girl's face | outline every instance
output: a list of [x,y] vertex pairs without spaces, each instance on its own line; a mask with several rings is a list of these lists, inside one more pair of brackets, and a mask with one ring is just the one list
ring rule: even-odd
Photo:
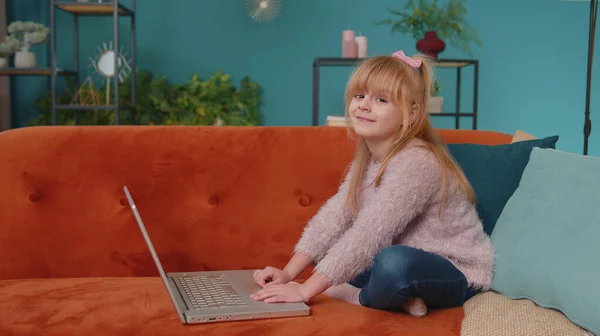
[[386,93],[382,94],[377,94],[357,92],[353,97],[349,105],[349,109],[348,113],[350,117],[352,127],[356,133],[366,139],[370,139],[385,140],[389,138],[397,131],[403,120],[401,111],[398,106],[394,105],[391,101],[390,95]]

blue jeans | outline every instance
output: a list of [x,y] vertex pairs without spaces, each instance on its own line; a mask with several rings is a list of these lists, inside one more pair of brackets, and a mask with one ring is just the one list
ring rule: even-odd
[[394,245],[380,251],[374,258],[374,263],[372,268],[360,274],[353,280],[348,283],[362,289],[359,298],[361,305],[367,307],[384,310],[400,310],[404,302],[411,297],[421,297],[429,309],[439,309],[460,306],[477,292],[469,288],[466,278],[450,261],[436,254],[402,245]]

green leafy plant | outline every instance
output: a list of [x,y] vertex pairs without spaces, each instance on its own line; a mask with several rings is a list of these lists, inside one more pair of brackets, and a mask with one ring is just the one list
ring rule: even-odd
[[6,58],[13,54],[15,52],[19,50],[20,46],[19,40],[14,37],[9,35],[7,36],[6,36],[4,40],[0,45],[0,57],[2,57]]
[[248,77],[243,78],[239,89],[234,88],[229,75],[218,71],[206,81],[202,81],[195,73],[190,80],[182,85],[176,85],[170,88],[165,96],[161,95],[153,98],[153,104],[166,115],[166,124],[186,124],[190,125],[223,123],[227,125],[254,125],[260,122],[258,106],[259,100],[259,88],[258,84],[251,82]]
[[50,30],[42,24],[28,21],[14,21],[9,25],[7,29],[10,35],[9,36],[17,40],[20,44],[19,49],[22,51],[27,51],[31,45],[45,43],[47,42],[47,38]]
[[431,96],[438,96],[440,92],[440,85],[438,80],[434,80],[434,82],[432,84]]
[[[219,125],[250,126],[261,123],[261,116],[259,108],[260,100],[260,86],[246,77],[242,78],[239,88],[236,88],[230,80],[230,76],[219,70],[212,76],[203,82],[196,73],[185,83],[172,85],[163,77],[154,77],[150,71],[137,69],[136,74],[136,125]],[[115,111],[94,110],[80,111],[76,122],[75,112],[71,110],[57,110],[57,124],[73,125],[77,123],[89,125],[114,125]],[[131,111],[131,75],[119,87],[120,112],[119,124],[133,124],[133,118]],[[39,116],[30,121],[30,125],[51,125],[51,99],[50,92],[46,92],[33,103],[40,112]],[[68,79],[66,86],[57,97],[57,104],[70,104],[78,89],[73,80]],[[105,97],[105,89],[99,91],[100,97]],[[114,96],[110,95],[109,105],[114,103]]]
[[467,23],[466,18],[467,10],[465,7],[465,0],[448,0],[445,6],[439,5],[438,0],[407,0],[403,11],[387,8],[388,12],[399,17],[395,20],[388,18],[375,23],[378,25],[391,25],[391,33],[398,32],[405,34],[411,34],[417,41],[424,37],[425,32],[436,32],[439,38],[450,43],[450,44],[472,56],[471,42],[482,48],[482,42],[480,37],[474,28]]

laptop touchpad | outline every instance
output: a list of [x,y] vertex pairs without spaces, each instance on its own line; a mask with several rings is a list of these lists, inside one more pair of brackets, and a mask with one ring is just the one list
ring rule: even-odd
[[262,288],[261,286],[256,283],[245,283],[244,285],[244,289],[249,293],[247,294],[252,294],[261,290]]

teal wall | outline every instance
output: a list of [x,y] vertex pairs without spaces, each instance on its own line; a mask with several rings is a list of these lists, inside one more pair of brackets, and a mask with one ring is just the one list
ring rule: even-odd
[[[231,74],[235,82],[247,74],[264,89],[262,110],[265,125],[309,125],[311,121],[312,62],[315,57],[339,56],[341,52],[341,31],[349,26],[369,38],[369,55],[388,54],[402,48],[408,53],[415,53],[415,41],[409,36],[391,35],[388,26],[377,26],[373,23],[388,16],[386,6],[401,8],[404,1],[312,0],[297,1],[283,0],[283,11],[277,19],[267,24],[254,23],[246,13],[243,1],[191,0],[144,0],[138,1],[137,28],[137,65],[175,82],[183,82],[196,72],[204,79],[219,69]],[[511,133],[520,129],[537,136],[560,135],[559,149],[581,153],[583,144],[582,132],[585,90],[588,17],[589,3],[552,0],[524,0],[484,1],[472,0],[468,2],[469,22],[477,28],[484,41],[484,50],[475,50],[474,58],[480,60],[479,128]],[[321,79],[321,121],[329,114],[342,114],[342,92],[351,68],[324,68]],[[15,127],[24,126],[37,111],[29,105],[48,84],[47,79],[22,77],[13,79]],[[88,60],[98,45],[112,38],[112,24],[109,18],[83,18],[81,22],[81,59],[83,69],[87,70]],[[48,1],[30,0],[11,0],[10,11],[12,19],[48,21]],[[72,17],[58,13],[58,65],[68,67],[72,59]],[[455,70],[439,69],[439,74],[448,112],[454,107]],[[463,71],[463,109],[468,112],[472,109],[472,69]],[[598,107],[600,81],[598,53],[596,53],[595,90],[592,101],[592,117],[600,122]],[[600,130],[594,130],[590,140],[590,154],[600,155]],[[466,58],[465,54],[449,46],[440,58]],[[129,43],[129,19],[121,19],[122,42]],[[453,127],[453,120],[433,117],[437,127]],[[37,46],[41,64],[48,64],[45,55],[47,46]],[[469,128],[471,118],[464,118],[461,124],[463,128]]]

